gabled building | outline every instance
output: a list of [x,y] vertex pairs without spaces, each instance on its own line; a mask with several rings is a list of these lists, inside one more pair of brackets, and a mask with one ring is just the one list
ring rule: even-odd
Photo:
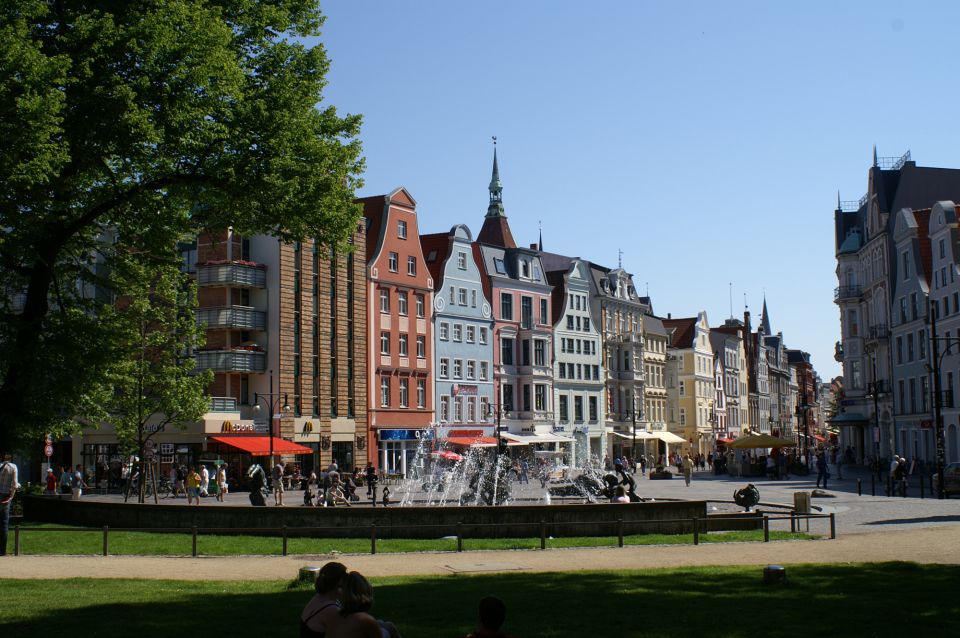
[[[666,383],[666,370],[668,335],[661,320],[652,314],[652,310],[642,317],[643,345],[642,355],[644,367],[644,409],[642,415],[643,428],[648,428],[653,432],[665,432],[668,412],[668,397]],[[649,298],[646,301],[649,308]]]
[[748,379],[748,392],[747,396],[749,427],[751,432],[770,434],[772,422],[770,407],[770,394],[768,370],[768,357],[762,324],[756,332],[751,332],[750,312],[744,311],[743,331],[746,338],[745,343],[746,364]]
[[739,395],[740,384],[739,373],[739,338],[734,335],[711,327],[710,336],[710,343],[713,351],[715,371],[715,400],[713,408],[714,420],[714,435],[716,440],[735,438],[740,432]]
[[[748,406],[748,373],[747,373],[743,323],[731,317],[721,326],[711,328],[711,340],[722,333],[726,338],[723,343],[724,392],[727,405],[727,438],[735,438],[749,429]],[[712,341],[717,349],[719,341]]]
[[368,306],[368,411],[370,432],[364,447],[358,442],[358,455],[371,462],[382,472],[403,473],[415,454],[419,439],[427,434],[434,422],[433,351],[432,315],[434,282],[424,260],[417,225],[416,202],[405,188],[400,187],[388,194],[361,199],[367,224]]
[[436,289],[433,312],[435,399],[437,409],[438,437],[492,437],[494,395],[493,327],[492,308],[483,290],[480,271],[474,259],[472,244],[473,238],[468,227],[461,224],[453,227],[449,232],[420,236],[422,250]]
[[716,448],[711,420],[715,397],[714,358],[709,339],[710,330],[705,311],[700,311],[696,317],[675,319],[671,318],[663,319],[663,325],[670,335],[667,356],[668,393],[670,398],[671,418],[668,422],[668,427],[672,432],[686,440],[685,450],[705,455]]

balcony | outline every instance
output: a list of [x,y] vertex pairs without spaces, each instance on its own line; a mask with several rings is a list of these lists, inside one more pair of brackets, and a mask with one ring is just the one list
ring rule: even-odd
[[232,329],[255,330],[265,330],[266,324],[266,313],[247,306],[226,306],[228,307],[201,308],[196,311],[196,320],[199,325],[205,324],[207,329]]
[[846,286],[842,286],[835,288],[834,295],[834,302],[858,300],[862,297],[862,288],[857,285],[850,285]]
[[890,333],[887,324],[876,324],[870,326],[868,332],[868,339],[873,341],[888,340]]
[[209,262],[197,265],[198,286],[218,286],[252,288],[266,288],[266,277],[265,266],[251,262]]
[[215,372],[265,372],[266,357],[265,352],[261,351],[238,349],[231,350],[215,350],[199,351],[194,354],[199,369],[209,369]]
[[239,410],[237,399],[233,397],[210,397],[210,401],[208,409],[209,412],[238,412]]

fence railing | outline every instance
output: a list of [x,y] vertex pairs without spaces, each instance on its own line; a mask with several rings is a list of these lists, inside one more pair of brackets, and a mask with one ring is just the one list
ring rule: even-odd
[[[437,531],[437,537],[456,537],[456,552],[464,552],[465,528],[506,528],[529,527],[535,529],[533,534],[523,538],[538,538],[541,550],[547,549],[547,541],[553,537],[549,530],[553,527],[574,528],[580,526],[615,526],[618,547],[624,547],[624,539],[630,529],[646,526],[682,525],[689,524],[692,530],[692,545],[700,545],[700,535],[709,533],[709,521],[730,519],[746,523],[761,523],[763,542],[770,542],[770,521],[790,521],[791,532],[798,531],[800,521],[815,519],[829,519],[830,539],[836,539],[835,514],[816,514],[791,511],[784,514],[752,518],[739,515],[710,515],[706,518],[688,518],[647,520],[643,521],[603,520],[567,521],[552,523],[542,520],[537,523],[473,523],[405,525],[399,526],[369,524],[370,554],[377,554],[377,543],[395,527],[405,530],[416,529],[431,529]],[[109,527],[80,529],[71,527],[25,527],[18,524],[14,528],[14,555],[19,557],[22,547],[22,536],[26,533],[86,533],[102,531],[102,556],[109,556],[109,537],[111,532],[144,532],[189,534],[191,538],[191,556],[199,556],[198,540],[202,534],[254,534],[260,536],[279,536],[281,540],[281,555],[288,556],[288,541],[292,533],[296,537],[327,532],[342,533],[343,528],[339,526],[256,528],[179,527],[155,528]],[[475,539],[490,539],[490,536],[479,536]]]

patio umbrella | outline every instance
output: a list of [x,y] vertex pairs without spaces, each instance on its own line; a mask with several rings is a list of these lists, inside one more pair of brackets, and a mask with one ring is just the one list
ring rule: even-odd
[[737,439],[728,445],[728,447],[738,449],[761,448],[771,448],[794,447],[797,445],[795,441],[788,439],[784,439],[765,434],[742,436]]
[[444,451],[431,453],[431,456],[453,461],[458,461],[462,460],[463,456],[453,451],[446,450]]

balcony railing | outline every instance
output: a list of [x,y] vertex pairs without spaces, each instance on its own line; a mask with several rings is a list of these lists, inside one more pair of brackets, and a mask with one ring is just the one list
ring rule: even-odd
[[202,369],[208,369],[218,372],[265,372],[266,353],[262,351],[238,350],[210,350],[196,352],[197,368]]
[[884,340],[888,339],[890,333],[887,324],[876,324],[869,327],[869,339],[874,340]]
[[266,324],[266,313],[247,306],[226,306],[228,307],[201,308],[196,311],[196,317],[198,324],[205,324],[208,329],[227,328],[261,330],[265,330]]
[[239,410],[236,397],[210,397],[209,412],[236,412]]
[[198,286],[223,286],[265,288],[266,284],[266,273],[264,268],[258,265],[235,263],[224,263],[220,264],[201,264],[197,266]]
[[850,285],[846,286],[840,286],[834,289],[834,302],[838,301],[855,299],[859,299],[862,295],[862,287],[855,285]]

